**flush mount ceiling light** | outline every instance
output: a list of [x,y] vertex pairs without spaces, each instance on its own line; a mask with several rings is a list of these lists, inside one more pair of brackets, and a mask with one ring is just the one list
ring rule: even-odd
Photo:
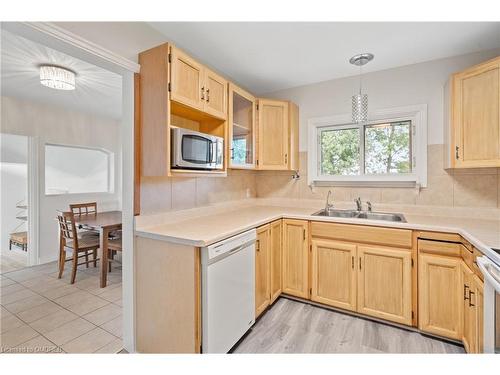
[[355,123],[362,123],[368,121],[368,95],[362,93],[362,67],[372,60],[374,59],[374,55],[370,53],[363,53],[358,55],[353,56],[349,61],[353,65],[359,66],[359,90],[358,94],[352,96],[352,121]]
[[76,76],[74,72],[70,70],[58,66],[50,65],[41,65],[40,68],[40,83],[45,86],[51,88],[59,90],[75,90],[76,85],[75,76]]

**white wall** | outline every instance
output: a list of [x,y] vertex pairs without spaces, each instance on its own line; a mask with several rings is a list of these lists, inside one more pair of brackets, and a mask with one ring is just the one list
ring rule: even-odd
[[[369,110],[419,104],[428,104],[428,144],[443,144],[443,114],[444,86],[450,75],[455,72],[475,64],[500,55],[500,49],[494,50],[427,62],[381,71],[370,73],[363,75],[363,84],[364,90],[369,96]],[[300,151],[307,151],[307,122],[309,118],[351,113],[351,97],[359,89],[359,76],[353,76],[279,91],[264,95],[264,97],[279,98],[291,100],[299,106],[300,112]]]
[[26,214],[26,212],[16,208],[16,203],[27,199],[27,148],[28,146],[27,137],[5,134],[0,135],[1,150],[0,165],[1,197],[0,238],[0,251],[4,252],[8,251],[9,239],[9,234],[15,230],[18,232],[27,230],[26,223],[15,218],[19,214]]
[[108,177],[112,172],[112,154],[100,149],[96,149],[51,145],[45,145],[45,193],[49,194],[97,192],[106,192],[110,191],[110,180]]
[[[22,135],[37,137],[38,142],[39,182],[40,199],[39,206],[39,262],[44,263],[57,259],[58,253],[58,232],[55,218],[57,210],[67,209],[70,203],[97,201],[99,210],[121,209],[121,129],[118,121],[40,104],[2,96],[1,101],[1,132]],[[45,196],[44,167],[44,143],[58,143],[62,144],[104,148],[114,153],[114,173],[115,189],[113,193],[70,194]]]

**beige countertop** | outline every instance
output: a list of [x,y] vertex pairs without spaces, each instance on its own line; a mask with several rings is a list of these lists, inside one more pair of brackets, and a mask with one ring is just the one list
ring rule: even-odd
[[406,216],[407,223],[391,222],[375,220],[311,216],[322,207],[317,203],[308,207],[296,205],[292,208],[294,202],[278,205],[273,205],[263,200],[255,200],[241,203],[237,202],[223,206],[193,209],[139,217],[136,221],[136,235],[181,244],[199,247],[206,246],[277,219],[285,218],[365,225],[458,233],[464,237],[485,254],[497,262],[500,262],[500,256],[492,251],[491,247],[500,248],[500,220],[446,216],[440,216],[397,210]]

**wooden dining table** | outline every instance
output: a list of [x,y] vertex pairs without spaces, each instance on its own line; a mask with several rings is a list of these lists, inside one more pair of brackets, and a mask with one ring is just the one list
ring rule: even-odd
[[79,217],[75,217],[75,223],[77,227],[88,230],[99,232],[100,250],[101,251],[100,258],[101,259],[100,266],[100,287],[102,288],[106,287],[107,281],[108,259],[108,240],[109,234],[113,231],[120,230],[122,227],[122,211],[108,211],[106,212],[101,212],[91,215],[82,215]]

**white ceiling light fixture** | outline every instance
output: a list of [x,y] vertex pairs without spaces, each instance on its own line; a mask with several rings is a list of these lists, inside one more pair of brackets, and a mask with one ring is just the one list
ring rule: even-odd
[[76,75],[73,71],[58,66],[52,65],[40,65],[40,83],[45,86],[53,89],[62,90],[75,90],[76,86]]
[[372,60],[374,59],[374,55],[370,53],[363,53],[358,55],[353,56],[349,61],[353,65],[359,66],[359,90],[358,94],[352,96],[352,121],[355,123],[363,123],[368,121],[368,95],[362,93],[362,67]]

